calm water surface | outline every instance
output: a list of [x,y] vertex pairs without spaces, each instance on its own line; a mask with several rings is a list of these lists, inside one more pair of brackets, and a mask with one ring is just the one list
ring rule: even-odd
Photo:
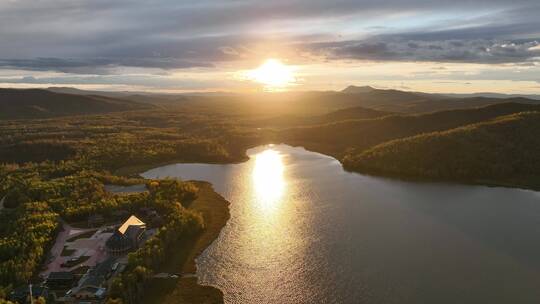
[[442,184],[409,183],[345,172],[337,160],[330,157],[285,145],[269,145],[248,150],[250,160],[244,163],[227,165],[179,164],[161,167],[146,172],[142,175],[148,178],[176,177],[209,181],[231,204],[231,218],[219,237],[198,260],[198,274],[200,282],[222,289],[227,303],[540,303],[540,193],[526,190]]

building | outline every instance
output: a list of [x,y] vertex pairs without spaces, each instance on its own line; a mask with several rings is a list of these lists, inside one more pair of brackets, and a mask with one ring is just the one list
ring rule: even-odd
[[133,215],[120,226],[106,242],[106,250],[110,255],[114,256],[118,256],[123,255],[132,250],[138,247],[140,243],[144,233],[146,229],[146,224],[136,217]]
[[110,278],[113,272],[113,266],[116,262],[114,258],[109,258],[88,271],[79,281],[77,286],[67,292],[66,296],[75,300],[82,300],[88,302],[99,302],[105,299],[107,290],[106,285],[107,280]]
[[[24,285],[17,288],[12,291],[9,298],[12,301],[16,303],[23,304],[30,303],[30,288],[28,285]],[[47,300],[49,295],[47,287],[30,285],[31,287],[32,296],[34,300],[41,297]]]
[[54,290],[57,289],[67,289],[72,287],[75,280],[74,276],[72,272],[64,271],[60,272],[51,272],[48,276],[46,280],[46,284],[49,288]]

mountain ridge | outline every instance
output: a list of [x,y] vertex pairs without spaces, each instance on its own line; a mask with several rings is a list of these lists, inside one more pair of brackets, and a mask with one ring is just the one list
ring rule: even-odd
[[154,108],[151,105],[118,98],[108,97],[97,95],[81,95],[75,94],[57,93],[42,89],[10,89],[0,88],[0,119],[22,119],[49,118],[61,116],[96,114],[125,111],[149,109]]

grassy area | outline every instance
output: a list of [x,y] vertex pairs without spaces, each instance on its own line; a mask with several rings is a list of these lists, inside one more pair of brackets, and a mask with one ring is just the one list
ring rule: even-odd
[[[173,249],[170,260],[162,266],[161,271],[171,273],[195,273],[196,269],[195,258],[200,254],[218,237],[221,230],[225,225],[230,216],[228,207],[229,203],[225,199],[215,192],[210,184],[205,182],[195,182],[200,189],[199,196],[188,208],[201,212],[205,220],[205,230],[195,238],[185,240],[179,243],[177,247]],[[175,304],[186,303],[223,303],[223,296],[221,291],[215,287],[197,285],[196,278],[185,278],[178,280],[173,280],[155,279],[150,281],[144,295],[143,303]]]
[[88,238],[89,238],[97,232],[97,230],[91,230],[86,232],[85,232],[70,238],[65,241],[68,242],[73,242],[79,239]]

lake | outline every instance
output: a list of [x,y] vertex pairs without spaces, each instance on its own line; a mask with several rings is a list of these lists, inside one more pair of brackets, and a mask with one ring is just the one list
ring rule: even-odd
[[198,258],[198,278],[201,283],[218,287],[223,291],[226,303],[540,303],[540,193],[526,190],[450,184],[406,182],[346,172],[336,159],[300,148],[283,145],[267,145],[248,150],[249,162],[225,165],[207,164],[174,164],[150,170],[142,174],[146,178],[178,177],[187,180],[203,180],[211,182],[216,190],[231,202],[231,218],[216,241]]

